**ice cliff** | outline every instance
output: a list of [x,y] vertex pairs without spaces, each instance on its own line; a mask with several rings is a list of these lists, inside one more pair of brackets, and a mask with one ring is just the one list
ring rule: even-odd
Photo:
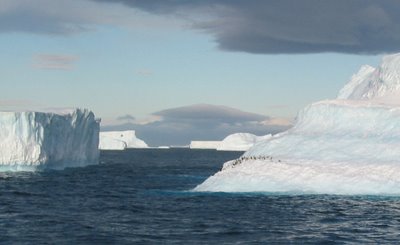
[[148,148],[148,145],[142,140],[137,138],[134,130],[128,130],[126,131],[114,131],[100,132],[100,139],[99,148],[103,150],[123,150],[127,148]]
[[226,151],[246,151],[255,144],[271,137],[271,135],[261,136],[257,136],[253,134],[247,133],[236,133],[234,134],[228,135],[227,137],[222,140],[217,149],[217,150]]
[[257,144],[246,152],[241,158],[225,163],[223,169],[195,188],[195,191],[256,192],[311,193],[338,194],[353,194],[400,195],[400,106],[398,102],[400,93],[400,54],[384,57],[382,64],[377,68],[365,66],[351,79],[339,93],[338,99],[318,102],[309,105],[299,113],[294,127]]
[[91,111],[87,110],[76,109],[76,110],[61,113],[59,112],[0,112],[0,170],[28,170],[45,169],[49,168],[54,169],[62,169],[66,167],[75,167],[98,163],[99,153],[98,147],[99,139],[99,122]]

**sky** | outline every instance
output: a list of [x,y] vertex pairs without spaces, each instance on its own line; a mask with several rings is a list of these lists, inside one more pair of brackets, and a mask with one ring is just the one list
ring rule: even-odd
[[102,121],[102,130],[135,129],[138,135],[151,145],[186,145],[192,140],[218,140],[233,132],[249,132],[259,134],[276,133],[289,127],[299,110],[308,104],[318,100],[335,98],[339,90],[363,64],[377,66],[384,54],[400,52],[400,2],[396,0],[342,0],[330,1],[308,0],[251,0],[113,0],[0,0],[0,110],[39,110],[43,108],[60,108],[71,107],[90,108]]

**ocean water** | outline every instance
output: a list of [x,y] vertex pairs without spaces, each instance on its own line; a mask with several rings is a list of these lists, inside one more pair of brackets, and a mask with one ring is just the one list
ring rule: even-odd
[[69,169],[61,171],[6,173],[0,173],[0,244],[130,244],[134,243],[155,244],[185,244],[280,243],[284,244],[323,243],[332,244],[355,243],[396,243],[400,241],[400,197],[311,195],[299,195],[264,193],[243,193],[239,194],[219,193],[198,193],[189,191],[221,168],[223,162],[239,157],[242,152],[221,152],[206,150],[172,149],[145,149],[147,150],[104,151],[101,155],[101,165]]

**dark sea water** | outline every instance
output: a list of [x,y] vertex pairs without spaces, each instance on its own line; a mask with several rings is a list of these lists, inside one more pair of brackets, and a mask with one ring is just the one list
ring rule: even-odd
[[0,244],[130,244],[134,243],[149,244],[184,244],[279,243],[283,244],[324,243],[330,244],[355,243],[398,243],[400,239],[400,197],[310,195],[198,193],[188,191],[221,168],[223,162],[239,157],[242,152],[221,152],[206,150],[173,149],[169,150],[147,150],[108,151],[101,153],[101,165],[55,171],[11,173],[0,173]]

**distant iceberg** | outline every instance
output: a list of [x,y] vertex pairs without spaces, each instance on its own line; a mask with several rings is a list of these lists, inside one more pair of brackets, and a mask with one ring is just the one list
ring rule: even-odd
[[189,146],[190,149],[213,149],[215,150],[220,146],[221,142],[222,141],[191,141],[190,145]]
[[247,133],[236,133],[234,134],[228,135],[227,137],[222,140],[217,149],[217,150],[224,151],[246,151],[251,148],[251,147],[257,143],[270,138],[271,137],[270,133],[269,135],[261,136],[257,136],[253,134]]
[[317,193],[332,194],[353,194],[400,195],[400,58],[400,54],[384,57],[381,67],[375,68],[364,66],[339,93],[338,99],[318,102],[309,105],[300,112],[294,127],[257,144],[246,152],[241,158],[225,163],[223,169],[195,188],[196,191],[249,192]]
[[98,164],[99,154],[98,146],[99,140],[99,122],[91,111],[87,110],[76,109],[71,111],[37,112],[0,112],[0,171],[14,170],[61,169],[69,167],[85,166],[91,164]]
[[148,145],[142,140],[137,138],[134,130],[128,130],[126,131],[112,131],[100,132],[100,138],[99,149],[104,150],[123,150],[127,148],[148,148]]
[[246,151],[255,144],[271,137],[271,135],[257,136],[253,134],[247,133],[234,133],[226,137],[221,141],[191,141],[189,148],[194,149],[213,149],[221,151]]

